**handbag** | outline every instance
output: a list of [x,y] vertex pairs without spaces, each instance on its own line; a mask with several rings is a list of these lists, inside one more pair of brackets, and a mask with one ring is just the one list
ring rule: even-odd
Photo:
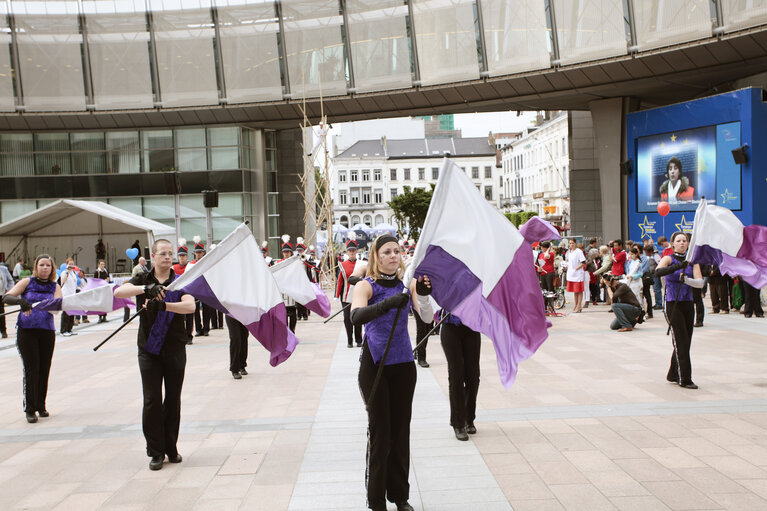
[[561,278],[557,275],[556,275],[553,280],[553,287],[556,288],[560,287],[561,285]]

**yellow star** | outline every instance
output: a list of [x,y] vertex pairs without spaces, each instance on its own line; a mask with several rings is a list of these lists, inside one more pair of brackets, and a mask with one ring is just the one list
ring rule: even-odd
[[684,215],[682,215],[682,218],[680,223],[675,224],[677,230],[686,233],[692,233],[693,223],[687,222]]
[[675,142],[677,137],[675,136],[677,135],[673,134],[672,135],[670,138],[671,141],[674,142]]
[[648,236],[651,234],[656,234],[655,227],[656,222],[649,222],[647,216],[645,215],[643,223],[638,224],[641,230],[641,234],[640,239],[645,238],[643,237]]

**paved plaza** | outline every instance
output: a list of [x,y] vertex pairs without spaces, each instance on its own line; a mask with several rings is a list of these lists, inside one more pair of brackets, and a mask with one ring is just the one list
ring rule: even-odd
[[[506,391],[499,382],[492,343],[483,337],[477,432],[469,442],[457,442],[448,423],[447,370],[438,337],[431,337],[428,348],[429,369],[418,368],[411,442],[411,502],[417,510],[545,511],[564,510],[767,510],[767,321],[735,314],[706,315],[705,327],[695,330],[692,347],[693,377],[700,390],[687,390],[664,380],[672,348],[664,320],[658,316],[628,334],[608,331],[611,316],[604,305],[552,320],[549,339],[532,359],[522,363],[515,385]],[[267,353],[251,337],[248,375],[236,382],[228,371],[228,338],[226,330],[215,330],[188,346],[179,449],[184,462],[150,472],[140,425],[142,397],[136,352],[136,325],[129,325],[96,353],[91,349],[118,325],[123,314],[115,312],[108,323],[76,326],[77,337],[57,337],[47,403],[51,416],[29,425],[22,410],[21,362],[12,338],[0,343],[0,509],[111,510],[364,510],[366,417],[356,381],[359,348],[347,349],[340,315],[326,325],[315,315],[297,325],[300,343],[292,357],[278,368],[269,367]]]

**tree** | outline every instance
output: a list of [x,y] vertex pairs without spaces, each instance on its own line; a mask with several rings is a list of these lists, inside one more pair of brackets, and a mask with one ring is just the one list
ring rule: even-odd
[[504,213],[504,214],[514,226],[518,228],[525,223],[534,216],[538,216],[536,212],[528,211],[521,211],[523,212],[509,213]]
[[417,242],[420,235],[420,231],[424,224],[433,193],[434,185],[432,184],[431,189],[427,191],[423,189],[417,188],[411,191],[410,186],[404,186],[404,193],[398,195],[388,202],[389,207],[394,211],[396,221],[400,230],[399,232],[402,236],[402,229],[405,225],[409,225],[410,229],[410,237]]

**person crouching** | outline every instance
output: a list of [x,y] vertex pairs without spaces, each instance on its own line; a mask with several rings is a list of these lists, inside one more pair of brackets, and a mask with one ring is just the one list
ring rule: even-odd
[[604,278],[608,293],[612,301],[612,311],[615,316],[610,326],[611,330],[617,330],[620,332],[632,331],[635,325],[643,322],[643,312],[641,306],[634,293],[629,286],[606,274]]

